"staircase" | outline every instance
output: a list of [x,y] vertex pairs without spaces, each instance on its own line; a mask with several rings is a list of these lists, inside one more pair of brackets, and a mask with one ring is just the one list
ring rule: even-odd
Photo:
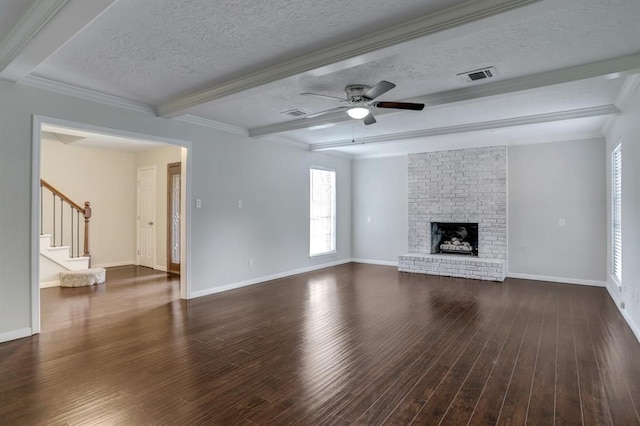
[[86,256],[78,257],[70,257],[70,246],[52,246],[51,235],[48,234],[44,235],[40,235],[40,288],[59,286],[59,273],[69,271],[79,271],[89,269],[90,257]]
[[[91,208],[89,202],[85,202],[83,207],[73,201],[59,190],[41,178],[40,199],[41,203],[40,220],[40,288],[49,287],[60,285],[60,274],[75,271],[74,274],[91,273],[90,267],[91,259],[89,252],[89,221],[91,217]],[[82,240],[83,248],[79,247]]]

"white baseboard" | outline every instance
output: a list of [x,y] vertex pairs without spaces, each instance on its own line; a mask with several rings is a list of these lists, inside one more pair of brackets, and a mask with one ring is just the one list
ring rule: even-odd
[[159,265],[154,265],[154,268],[152,269],[164,272],[167,272],[167,268],[165,266]]
[[528,274],[520,273],[511,273],[511,272],[507,274],[507,278],[514,278],[530,280],[543,281],[553,282],[567,284],[572,284],[592,286],[601,287],[606,287],[606,282],[604,281],[591,280],[549,276]]
[[0,342],[4,342],[18,339],[31,336],[32,334],[32,328],[24,328],[22,329],[15,330],[8,332],[0,333]]
[[364,259],[354,258],[353,257],[352,262],[357,263],[369,264],[387,266],[391,266],[398,267],[398,262],[396,261],[390,261],[376,260]]
[[129,261],[109,262],[97,264],[92,264],[91,267],[94,268],[103,268],[116,267],[125,266],[136,265],[136,263],[133,259]]
[[43,288],[58,287],[60,286],[60,282],[58,279],[57,281],[53,281],[41,282],[40,285],[41,290]]
[[345,259],[343,260],[292,270],[272,275],[259,277],[244,281],[207,289],[195,291],[191,292],[190,298],[195,298],[222,292],[240,288],[290,276],[322,269],[352,262],[352,259]]

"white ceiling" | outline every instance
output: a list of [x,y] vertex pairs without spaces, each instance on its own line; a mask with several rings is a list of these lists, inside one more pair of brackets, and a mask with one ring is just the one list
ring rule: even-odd
[[[318,1],[308,0],[235,1],[181,0],[53,0],[36,4],[22,0],[5,0],[0,3],[0,79],[58,90],[154,112],[169,118],[189,120],[315,150],[328,148],[358,157],[390,155],[483,144],[551,142],[579,137],[598,137],[640,69],[640,0],[406,0],[394,3],[384,0]],[[374,110],[378,122],[366,127],[341,112],[312,119],[291,117],[281,113],[295,108],[311,114],[339,105],[335,101],[299,95],[303,92],[317,92],[342,97],[344,85],[358,83],[372,85],[381,80],[393,81],[398,86],[377,100],[406,100],[426,103],[424,112]],[[499,75],[489,81],[466,83],[456,74],[492,65]],[[22,16],[21,26],[6,30]]]

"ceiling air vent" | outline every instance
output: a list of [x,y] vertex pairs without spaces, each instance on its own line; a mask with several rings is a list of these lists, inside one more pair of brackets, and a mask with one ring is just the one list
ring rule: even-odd
[[486,79],[495,77],[497,74],[494,67],[487,67],[485,68],[479,69],[465,72],[457,74],[463,81],[468,82],[473,82]]
[[298,117],[302,116],[307,115],[307,113],[298,109],[291,109],[293,110],[289,110],[282,112],[280,114],[287,115],[294,117]]

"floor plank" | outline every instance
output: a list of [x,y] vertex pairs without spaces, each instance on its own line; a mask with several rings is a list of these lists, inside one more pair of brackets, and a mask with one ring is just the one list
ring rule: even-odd
[[0,344],[0,424],[246,424],[446,424],[640,424],[640,345],[604,289],[600,288],[512,279],[499,283],[400,273],[392,267],[347,264],[187,301],[179,300],[178,277],[140,267],[109,268],[105,286],[42,289],[42,334]]

